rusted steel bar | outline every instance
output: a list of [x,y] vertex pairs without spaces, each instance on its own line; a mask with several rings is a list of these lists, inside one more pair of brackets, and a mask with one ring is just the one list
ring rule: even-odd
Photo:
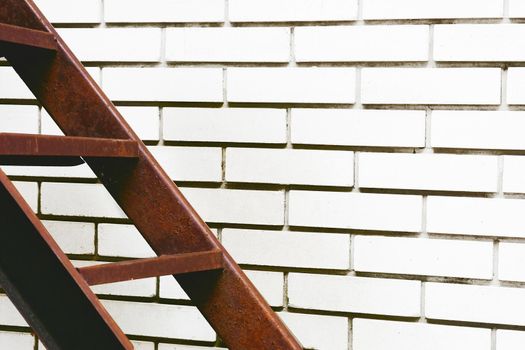
[[222,251],[217,249],[212,251],[168,255],[152,258],[132,260],[114,263],[110,263],[80,268],[78,270],[89,285],[96,285],[158,276],[182,274],[187,273],[217,270],[222,268]]
[[0,23],[0,43],[16,46],[21,46],[55,51],[57,47],[54,35],[48,32],[38,30],[34,30],[18,26]]
[[[99,87],[37,8],[31,0],[1,0],[5,6],[0,6],[0,21],[50,32],[57,36],[58,52],[52,57],[36,62],[29,56],[8,52],[7,59],[66,135],[127,139],[139,141],[139,159],[133,166],[125,167],[110,160],[87,158],[87,162],[157,254],[168,255],[196,251],[223,249],[220,243],[178,189]],[[224,257],[223,270],[218,273],[207,272],[175,276],[185,291],[229,348],[233,350],[262,349],[303,349],[299,343],[267,303],[228,253],[223,251]]]
[[[4,173],[0,171],[0,284],[30,325],[40,337],[47,349],[133,349],[132,345],[107,312],[65,255]],[[76,315],[81,315],[81,321],[76,319]]]
[[137,141],[100,138],[74,137],[23,134],[5,133],[0,133],[0,164],[5,165],[76,165],[84,162],[80,157],[127,158],[138,158],[138,146]]

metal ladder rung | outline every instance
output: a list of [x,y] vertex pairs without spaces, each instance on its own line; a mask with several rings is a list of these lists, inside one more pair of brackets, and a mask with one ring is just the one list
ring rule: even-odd
[[223,265],[222,252],[218,249],[208,251],[167,255],[162,255],[158,257],[125,261],[121,262],[104,264],[80,268],[78,270],[89,285],[97,285],[153,277],[168,275],[174,275],[222,269]]
[[82,137],[58,136],[26,134],[0,133],[0,165],[45,165],[49,166],[62,165],[77,165],[85,162],[79,157],[108,158],[138,158],[138,145],[136,141],[132,140],[128,140]]
[[24,47],[41,49],[53,51],[57,51],[57,43],[53,34],[47,32],[1,23],[0,24],[0,43],[3,48],[0,53],[6,54],[7,52],[6,47],[12,46],[19,47]]

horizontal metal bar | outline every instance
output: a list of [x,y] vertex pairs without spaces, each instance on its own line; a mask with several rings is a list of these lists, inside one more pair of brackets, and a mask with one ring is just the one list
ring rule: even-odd
[[30,47],[55,51],[57,50],[57,43],[53,34],[46,32],[36,30],[12,25],[0,23],[0,43],[10,44],[18,46]]
[[83,160],[78,157],[109,158],[138,158],[138,146],[136,141],[132,140],[127,140],[81,137],[74,137],[42,135],[22,134],[0,133],[0,165],[75,165],[82,164]]
[[89,285],[95,285],[125,281],[153,277],[168,275],[173,275],[222,269],[223,265],[223,259],[221,250],[218,249],[209,251],[168,255],[152,258],[132,260],[114,263],[110,263],[80,268],[78,270]]

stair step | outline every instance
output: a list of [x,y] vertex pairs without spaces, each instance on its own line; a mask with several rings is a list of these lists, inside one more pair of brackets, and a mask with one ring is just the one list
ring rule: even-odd
[[121,158],[132,159],[138,157],[138,145],[136,141],[130,140],[61,136],[26,134],[4,133],[0,133],[0,165],[43,165],[48,166],[77,165],[85,162],[79,157],[108,158]]
[[81,268],[77,269],[89,285],[96,285],[167,275],[173,275],[222,269],[223,265],[222,253],[220,249],[208,251],[167,255],[162,255],[158,257],[125,261],[121,262],[103,264]]
[[54,35],[50,33],[27,28],[6,24],[0,23],[0,44],[2,44],[3,49],[0,50],[0,53],[7,53],[6,47],[12,46],[17,47],[24,47],[41,49],[55,51],[57,50],[57,43]]

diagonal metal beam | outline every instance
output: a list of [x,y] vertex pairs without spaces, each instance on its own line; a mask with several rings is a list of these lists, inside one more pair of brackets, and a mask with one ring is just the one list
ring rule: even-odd
[[[139,159],[135,165],[125,168],[108,160],[86,159],[89,165],[158,255],[167,255],[223,248],[203,221],[125,121],[111,102],[97,85],[31,0],[1,0],[5,6],[0,6],[0,22],[15,24],[49,32],[57,36],[58,51],[55,56],[36,62],[32,57],[7,53],[7,58],[37,98],[57,123],[67,136],[78,136],[129,139],[139,142]],[[223,271],[219,273],[204,273],[175,276],[182,287],[229,348],[234,350],[259,349],[303,349],[299,343],[274,312],[228,253],[224,251]]]

